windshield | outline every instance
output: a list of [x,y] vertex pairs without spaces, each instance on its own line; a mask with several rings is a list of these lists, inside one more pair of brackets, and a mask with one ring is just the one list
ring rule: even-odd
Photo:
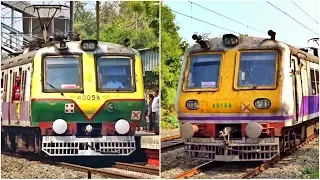
[[238,87],[247,87],[268,86],[275,86],[276,65],[277,53],[275,52],[241,52],[240,59],[239,71],[238,80]]
[[214,88],[214,89],[219,87],[219,76],[220,68],[221,54],[207,54],[205,55],[197,55],[191,56],[191,59],[189,69],[189,73],[187,82],[188,82],[187,86],[189,89],[196,88]]
[[112,90],[131,90],[132,88],[132,82],[131,77],[132,79],[131,66],[131,59],[128,57],[101,57],[97,59],[97,61],[98,81],[98,88],[101,90],[107,90],[105,91]]
[[80,61],[79,57],[51,57],[47,56],[49,57],[45,57],[45,89],[50,90],[54,89],[67,90],[65,91],[72,90],[80,90],[82,86],[80,78]]

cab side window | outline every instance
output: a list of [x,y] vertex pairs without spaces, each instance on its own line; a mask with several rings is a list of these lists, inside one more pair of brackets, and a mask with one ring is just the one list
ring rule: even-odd
[[319,73],[317,69],[315,72],[315,70],[311,68],[310,71],[311,83],[312,91],[312,95],[320,94],[319,93],[319,76],[317,76],[316,75],[316,71],[318,75],[319,75]]

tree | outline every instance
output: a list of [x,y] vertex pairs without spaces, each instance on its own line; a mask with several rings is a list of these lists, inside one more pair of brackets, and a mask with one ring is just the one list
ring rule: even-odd
[[78,1],[73,2],[75,3],[74,26],[75,32],[76,32],[80,35],[81,39],[86,39],[95,38],[96,36],[96,26],[95,17],[93,13],[85,9],[87,3],[82,2]]
[[3,51],[1,53],[1,59],[4,60],[9,58],[9,56],[7,52]]
[[119,44],[123,42],[124,38],[129,38],[131,41],[131,46],[136,49],[150,47],[158,47],[159,41],[159,10],[158,6],[151,1],[124,1],[119,4],[119,11],[115,17],[107,24],[101,25],[102,29],[100,32],[101,36],[101,40],[110,42],[119,43]]
[[186,41],[181,42],[182,38],[178,34],[179,27],[174,23],[174,16],[171,10],[167,6],[162,4],[161,9],[161,69],[161,92],[162,108],[165,108],[172,112],[174,105],[174,100],[180,75],[181,65],[181,57],[183,56],[184,52],[187,48],[189,46]]
[[[155,1],[128,1],[112,2],[108,1],[101,4],[99,16],[100,16],[100,22],[99,26],[100,30],[100,41],[109,42],[119,44],[123,44],[123,40],[126,38],[130,38],[130,46],[136,49],[145,48],[159,48],[159,4],[157,5]],[[96,38],[96,17],[94,12],[87,11],[85,7],[87,3],[76,1],[75,6],[75,29],[80,35],[81,39]],[[148,74],[148,76],[145,80],[145,87],[149,88],[154,87],[159,80],[159,67],[153,72]]]

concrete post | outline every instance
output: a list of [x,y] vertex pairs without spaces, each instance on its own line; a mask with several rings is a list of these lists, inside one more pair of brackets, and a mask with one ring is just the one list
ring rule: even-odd
[[74,32],[74,25],[73,27],[74,23],[74,2],[72,1],[70,1],[70,21],[69,28],[69,32]]

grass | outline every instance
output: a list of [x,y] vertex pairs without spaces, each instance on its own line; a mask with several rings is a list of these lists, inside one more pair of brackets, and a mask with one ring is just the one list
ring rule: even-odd
[[161,129],[174,129],[179,127],[179,120],[177,119],[177,115],[173,112],[168,111],[164,109],[161,109]]
[[309,179],[319,179],[319,167],[312,169],[308,168],[304,169],[303,173],[302,171],[302,177],[300,178]]

